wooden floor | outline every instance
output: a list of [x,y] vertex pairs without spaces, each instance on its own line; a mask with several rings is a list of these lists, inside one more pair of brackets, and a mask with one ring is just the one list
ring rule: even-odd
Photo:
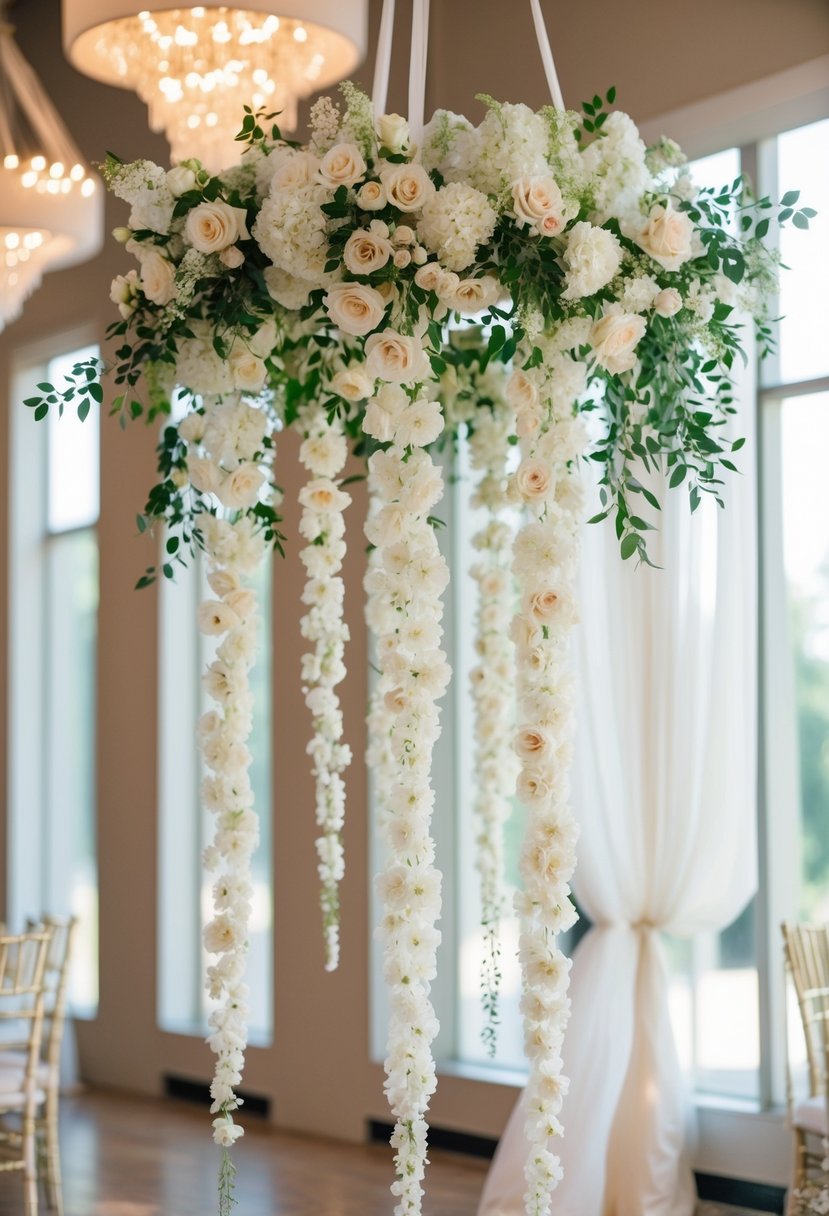
[[[216,1172],[220,1154],[211,1141],[208,1112],[174,1101],[157,1102],[98,1093],[63,1100],[61,1135],[66,1216],[214,1216],[216,1209]],[[394,1208],[388,1188],[393,1178],[390,1149],[380,1145],[355,1146],[272,1132],[249,1117],[245,1136],[233,1151],[239,1172],[235,1216],[388,1216]],[[488,1163],[434,1150],[429,1171],[429,1216],[473,1216]],[[0,1174],[0,1216],[20,1216],[23,1209],[20,1179]]]
[[[61,1136],[65,1186],[65,1216],[214,1216],[216,1209],[216,1171],[220,1152],[212,1144],[207,1113],[184,1103],[90,1093],[63,1101]],[[245,1136],[233,1152],[239,1171],[235,1216],[390,1216],[394,1203],[388,1189],[392,1179],[390,1150],[382,1145],[359,1146],[276,1133],[249,1117]],[[427,1210],[430,1216],[474,1216],[488,1162],[434,1150],[430,1154]],[[0,1173],[0,1216],[19,1216],[23,1209],[20,1179]],[[702,1205],[697,1216],[742,1216],[736,1209]]]

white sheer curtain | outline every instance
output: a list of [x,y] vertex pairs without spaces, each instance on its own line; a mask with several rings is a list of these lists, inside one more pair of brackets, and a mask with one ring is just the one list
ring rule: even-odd
[[[563,1109],[564,1139],[556,1146],[566,1174],[553,1196],[552,1216],[691,1216],[694,1200],[688,1108],[669,1019],[666,972],[659,932],[683,936],[723,928],[740,912],[756,889],[756,513],[753,433],[740,459],[744,472],[726,485],[726,511],[706,502],[692,518],[684,491],[660,494],[664,509],[659,532],[650,534],[649,550],[661,569],[638,568],[620,561],[613,529],[605,524],[586,528],[579,655],[580,717],[574,800],[581,827],[576,894],[593,925],[575,954],[571,991],[573,1009],[565,1046],[565,1065],[572,1084]],[[520,1101],[503,1137],[484,1191],[478,1216],[515,1216],[523,1211],[523,1115]]]

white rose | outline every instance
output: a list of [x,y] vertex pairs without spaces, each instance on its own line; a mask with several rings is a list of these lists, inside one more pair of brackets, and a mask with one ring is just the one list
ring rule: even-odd
[[367,375],[374,380],[379,379],[401,384],[429,378],[431,371],[428,360],[419,339],[415,337],[402,335],[393,330],[387,330],[382,333],[373,334],[368,338],[365,346]]
[[211,572],[208,576],[208,584],[216,595],[222,598],[239,589],[240,584],[237,576],[230,570],[225,569]]
[[390,241],[364,229],[357,229],[349,237],[343,249],[343,260],[347,269],[354,275],[368,275],[385,266],[392,255],[392,246]]
[[245,462],[227,476],[218,489],[217,494],[222,504],[230,509],[243,509],[254,505],[258,498],[259,492],[265,480],[264,474],[259,466],[249,462]]
[[402,446],[424,447],[432,443],[443,432],[444,422],[440,405],[437,401],[418,400],[408,405],[397,420],[395,439]]
[[375,211],[381,209],[387,205],[387,198],[385,190],[382,184],[376,181],[369,181],[364,184],[357,193],[356,198],[358,207],[367,211]]
[[401,153],[408,147],[410,136],[409,124],[405,118],[395,113],[380,116],[377,120],[377,134],[380,145],[393,154]]
[[370,396],[373,386],[371,381],[359,365],[355,365],[338,371],[332,378],[330,384],[331,391],[349,401],[354,402],[362,400]]
[[341,433],[326,431],[321,434],[312,435],[306,438],[300,448],[299,456],[300,462],[316,476],[332,478],[342,470],[347,458],[347,445],[345,437]]
[[654,311],[659,315],[666,318],[675,315],[684,306],[680,292],[673,288],[668,288],[659,292],[653,302]]
[[219,600],[208,600],[199,604],[197,612],[197,621],[200,632],[206,635],[220,635],[239,625],[240,619],[233,607]]
[[142,254],[140,274],[143,290],[148,299],[160,306],[164,306],[173,300],[176,295],[175,278],[175,269],[171,262],[157,251],[152,248]]
[[405,269],[412,261],[410,250],[403,248],[398,248],[394,254],[394,266],[399,269]]
[[365,175],[367,166],[359,148],[353,142],[334,145],[323,157],[318,170],[319,180],[325,185],[335,189],[342,185],[353,186]]
[[614,374],[629,370],[634,366],[636,360],[635,349],[646,331],[646,320],[640,315],[621,312],[607,313],[593,324],[590,331],[589,340],[601,365]]
[[318,158],[311,153],[307,152],[297,152],[284,158],[276,170],[271,180],[271,191],[290,189],[310,184],[315,181],[320,165]]
[[554,491],[555,485],[550,466],[544,461],[536,458],[528,457],[521,462],[515,474],[515,481],[518,492],[524,502],[534,502],[544,500],[551,496]]
[[415,232],[409,225],[398,225],[395,229],[393,236],[394,243],[397,245],[412,245],[415,240]]
[[533,177],[525,176],[516,180],[512,186],[513,209],[520,225],[534,228],[541,232],[540,225],[546,221],[544,235],[553,236],[564,227],[564,205],[560,189],[552,177]]
[[651,209],[647,223],[636,238],[637,242],[644,251],[668,271],[678,270],[692,255],[693,224],[687,214],[675,211],[669,201],[666,207],[658,204]]
[[357,336],[367,335],[378,326],[382,320],[385,312],[385,301],[378,291],[371,286],[354,283],[339,283],[331,286],[325,296],[324,303],[330,317],[342,332]]
[[173,195],[178,197],[196,188],[196,175],[192,169],[184,165],[178,165],[170,169],[166,175],[167,185]]
[[235,343],[229,357],[229,364],[235,387],[240,390],[257,394],[263,388],[267,375],[267,369],[263,360],[246,347]]
[[526,437],[534,433],[539,429],[542,419],[540,411],[534,408],[527,408],[519,410],[516,414],[516,432],[519,437]]
[[521,801],[528,805],[540,804],[550,800],[556,787],[553,775],[547,768],[533,765],[520,773],[517,781],[516,792]]
[[508,379],[505,390],[506,401],[516,411],[535,408],[538,404],[539,394],[537,384],[521,370],[515,370]]
[[256,609],[257,602],[255,592],[249,588],[238,587],[227,592],[226,601],[229,606],[237,615],[243,621],[251,617]]
[[409,401],[398,385],[386,384],[380,390],[367,404],[363,425],[363,430],[380,442],[390,442],[394,437],[397,421]]
[[112,281],[110,289],[110,300],[117,305],[121,317],[126,321],[132,314],[137,306],[136,293],[138,286],[138,272],[133,268],[125,275],[118,275]]
[[298,496],[300,505],[310,510],[327,513],[344,511],[351,502],[350,495],[339,489],[330,479],[318,478],[303,486]]
[[217,253],[249,235],[246,226],[246,213],[244,209],[233,207],[226,203],[218,200],[213,202],[205,202],[198,205],[189,212],[184,227],[184,236],[187,243],[198,251],[206,254]]
[[188,471],[191,484],[199,491],[203,493],[217,493],[222,481],[222,475],[214,461],[205,458],[191,457],[188,462]]
[[381,177],[389,202],[403,212],[413,212],[421,209],[425,201],[435,193],[435,186],[422,166],[417,164],[386,164],[381,171]]

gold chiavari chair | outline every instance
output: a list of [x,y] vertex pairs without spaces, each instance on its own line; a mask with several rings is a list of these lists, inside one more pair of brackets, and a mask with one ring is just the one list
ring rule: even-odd
[[38,1078],[43,1027],[44,1001],[44,977],[52,935],[49,929],[18,935],[0,936],[0,1021],[26,1026],[25,1046],[16,1065],[0,1069],[0,1115],[12,1113],[20,1117],[20,1131],[4,1135],[0,1144],[0,1171],[21,1171],[24,1185],[24,1216],[38,1216],[36,1114],[46,1095]]
[[786,923],[782,925],[786,971],[792,981],[796,996],[805,1040],[809,1090],[808,1097],[798,1102],[795,1098],[787,1049],[787,1100],[789,1119],[794,1137],[794,1163],[793,1180],[787,1211],[795,1212],[794,1192],[808,1181],[810,1170],[818,1170],[825,1155],[821,1144],[829,1135],[829,926]]

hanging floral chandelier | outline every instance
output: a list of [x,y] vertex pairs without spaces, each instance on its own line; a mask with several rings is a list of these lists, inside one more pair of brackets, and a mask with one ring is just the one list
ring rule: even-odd
[[45,271],[73,264],[93,256],[101,248],[103,231],[103,195],[38,79],[13,39],[13,27],[0,20],[0,332],[19,315],[26,299],[38,287]]
[[[204,929],[211,1048],[217,1057],[211,1090],[214,1140],[222,1147],[218,1216],[234,1208],[232,1146],[244,1132],[238,1114],[249,1010],[245,971],[258,823],[249,771],[258,603],[249,582],[270,549],[299,543],[284,533],[275,463],[285,430],[301,435],[300,556],[304,568],[301,681],[312,724],[308,752],[315,783],[316,855],[327,969],[339,962],[339,887],[344,875],[345,772],[350,761],[338,688],[346,673],[343,560],[354,533],[346,472],[350,447],[368,483],[366,606],[377,674],[370,705],[368,754],[383,860],[376,884],[389,1008],[385,1090],[394,1119],[396,1216],[420,1216],[427,1160],[427,1112],[438,1081],[432,1045],[439,1028],[430,996],[440,939],[441,880],[433,834],[433,753],[451,672],[443,640],[443,598],[451,573],[438,539],[445,468],[455,440],[467,441],[474,482],[470,503],[480,515],[471,574],[478,587],[473,667],[478,871],[485,954],[481,979],[485,1043],[492,1052],[498,1023],[500,924],[505,908],[503,828],[514,796],[527,816],[516,898],[528,1077],[525,1099],[526,1216],[548,1216],[562,1169],[555,1147],[567,1121],[565,1063],[569,968],[559,937],[577,918],[570,896],[578,828],[569,803],[575,693],[569,653],[578,615],[579,538],[586,513],[585,460],[595,467],[600,508],[589,522],[612,519],[622,558],[648,562],[647,537],[661,503],[647,484],[656,472],[696,510],[706,494],[718,502],[743,440],[730,438],[735,360],[744,352],[744,316],[753,318],[762,354],[777,260],[764,241],[772,220],[806,228],[813,214],[791,190],[779,202],[753,198],[742,177],[718,190],[697,189],[673,140],[645,146],[631,117],[612,108],[616,89],[565,110],[538,0],[530,0],[552,103],[538,112],[482,95],[487,114],[478,125],[443,109],[424,121],[429,0],[414,0],[408,119],[386,112],[394,2],[385,0],[372,98],[345,82],[341,104],[323,97],[311,108],[309,141],[292,144],[264,113],[243,117],[243,162],[216,176],[194,159],[174,168],[108,157],[103,171],[112,192],[131,207],[121,236],[137,263],[112,283],[114,362],[78,362],[62,387],[41,384],[26,404],[38,419],[71,404],[82,418],[102,398],[105,371],[121,386],[112,408],[127,418],[168,419],[160,433],[157,483],[150,491],[138,528],[163,531],[162,560],[138,581],[144,587],[199,553],[211,592],[198,608],[198,629],[217,645],[202,682],[212,704],[197,724],[205,770],[201,797],[216,826],[202,860],[213,882],[213,914]],[[187,408],[178,425],[169,420],[173,395]]]
[[64,0],[64,43],[69,58],[79,70],[106,83],[134,89],[149,108],[150,128],[167,134],[174,162],[195,156],[215,172],[239,160],[238,117],[245,105],[280,113],[283,128],[295,128],[298,100],[348,75],[363,58],[366,47],[366,0],[247,0],[244,8],[211,5],[186,8],[160,0],[150,10],[128,0]]

